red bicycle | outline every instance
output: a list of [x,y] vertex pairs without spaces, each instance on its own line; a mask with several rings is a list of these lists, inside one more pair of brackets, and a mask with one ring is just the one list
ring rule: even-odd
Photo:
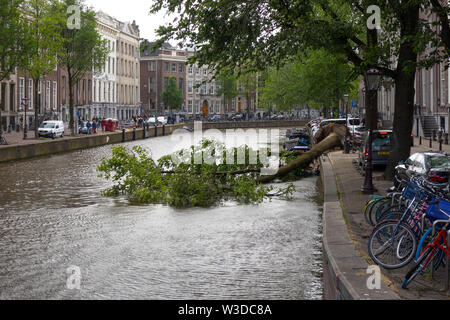
[[447,232],[448,234],[447,228],[450,222],[448,221],[436,221],[434,224],[445,223],[444,227],[437,233],[425,247],[421,252],[414,266],[406,275],[401,287],[405,289],[414,279],[418,274],[422,274],[424,270],[428,267],[431,261],[435,262],[434,263],[435,270],[443,260],[444,255],[450,256],[450,251],[448,245]]

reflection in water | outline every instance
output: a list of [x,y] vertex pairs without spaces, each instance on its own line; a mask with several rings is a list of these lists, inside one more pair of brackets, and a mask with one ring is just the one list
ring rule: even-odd
[[[111,145],[66,154],[0,165],[0,299],[254,299],[322,299],[320,209],[316,201],[315,178],[307,178],[295,183],[297,190],[293,201],[274,199],[259,205],[238,206],[231,202],[215,208],[177,210],[160,205],[132,206],[123,199],[102,198],[99,193],[109,182],[97,177],[96,168],[102,157],[111,155]],[[127,146],[140,145],[152,151],[155,159],[170,152],[171,137],[160,137],[126,144]],[[81,290],[68,290],[66,284],[68,277],[66,271],[69,266],[78,266],[81,270]]]

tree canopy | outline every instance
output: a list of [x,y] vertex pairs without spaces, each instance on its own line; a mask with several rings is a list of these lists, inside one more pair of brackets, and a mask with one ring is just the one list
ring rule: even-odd
[[169,77],[167,86],[164,89],[161,94],[162,100],[165,106],[173,110],[177,110],[181,108],[183,103],[183,95],[182,90],[177,87],[176,77],[170,76],[172,77]]

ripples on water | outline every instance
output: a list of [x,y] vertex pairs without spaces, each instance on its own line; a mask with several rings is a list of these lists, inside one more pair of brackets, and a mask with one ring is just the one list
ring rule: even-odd
[[[315,178],[307,178],[295,183],[297,190],[293,201],[274,199],[263,204],[239,206],[232,203],[209,209],[192,209],[178,210],[159,205],[143,206],[131,206],[123,199],[102,198],[99,193],[109,183],[97,177],[96,168],[102,157],[111,155],[111,146],[105,146],[66,154],[0,165],[0,299],[270,299],[322,299],[322,263],[320,219],[320,207],[315,200],[316,193]],[[161,137],[130,143],[126,146],[141,145],[152,151],[156,158],[168,152],[167,145],[171,143],[170,137]],[[81,269],[81,290],[66,289],[67,268],[74,265]]]

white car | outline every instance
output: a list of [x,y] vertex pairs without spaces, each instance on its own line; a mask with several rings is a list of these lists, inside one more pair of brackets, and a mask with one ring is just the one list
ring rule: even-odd
[[152,126],[156,125],[156,118],[154,117],[150,117],[147,121],[147,123],[150,125],[154,125]]
[[158,124],[159,123],[163,124],[161,125],[166,125],[167,123],[167,119],[163,116],[159,116],[161,117],[157,117]]
[[44,121],[38,129],[38,133],[39,137],[49,137],[53,139],[54,139],[59,136],[59,137],[63,137],[64,135],[64,125],[63,121],[56,121],[50,120],[52,121]]

